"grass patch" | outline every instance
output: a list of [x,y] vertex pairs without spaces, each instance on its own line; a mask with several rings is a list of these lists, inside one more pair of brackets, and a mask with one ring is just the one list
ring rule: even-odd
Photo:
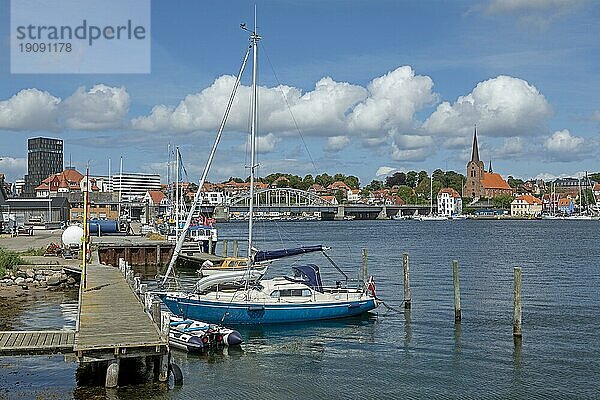
[[25,264],[24,260],[20,256],[18,253],[0,248],[0,277],[3,277],[7,269],[11,269],[20,264]]
[[26,250],[18,253],[19,255],[24,256],[43,256],[45,252],[45,249],[43,248],[30,248]]

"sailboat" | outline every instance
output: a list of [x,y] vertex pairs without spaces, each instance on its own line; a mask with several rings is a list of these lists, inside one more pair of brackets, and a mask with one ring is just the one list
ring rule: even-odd
[[[581,178],[578,178],[579,200],[579,212],[576,214],[572,214],[565,217],[564,219],[569,220],[597,220],[598,218],[593,216],[589,214],[589,211],[586,207],[586,211],[582,211],[583,208],[582,195],[584,195],[584,192],[582,192],[581,182]],[[586,173],[586,186],[589,182],[589,179],[587,177],[587,171]],[[586,202],[587,204],[587,197]]]
[[[202,176],[200,183],[201,188],[207,175],[218,144],[238,86],[251,49],[253,54],[252,91],[250,146],[251,152],[248,233],[248,254],[246,270],[226,272],[207,276],[198,281],[193,292],[161,292],[159,296],[172,313],[187,318],[214,323],[245,324],[264,324],[298,322],[357,316],[374,309],[380,304],[375,294],[375,285],[372,277],[359,289],[347,288],[348,278],[326,253],[327,248],[323,246],[311,246],[306,248],[288,249],[273,251],[258,251],[253,246],[254,192],[257,116],[257,61],[259,36],[256,31],[256,25],[252,32],[242,24],[242,28],[250,33],[250,45],[247,50],[222,121]],[[278,277],[265,280],[262,272],[253,268],[255,264],[316,251],[320,251],[345,278],[345,285],[338,281],[334,287],[323,286],[319,267],[313,264],[305,265],[293,265],[293,276]],[[163,282],[166,283],[180,249],[181,237],[180,237]],[[190,215],[182,231],[189,227]],[[200,195],[196,192],[195,202]]]
[[551,213],[547,214],[542,214],[542,219],[549,220],[559,220],[565,219],[564,216],[556,214],[556,195],[554,182],[551,183],[552,187],[550,196],[551,208]]
[[438,215],[433,213],[433,176],[431,176],[430,181],[430,213],[426,216],[420,216],[416,218],[420,221],[444,221],[448,220],[448,218],[444,216]]

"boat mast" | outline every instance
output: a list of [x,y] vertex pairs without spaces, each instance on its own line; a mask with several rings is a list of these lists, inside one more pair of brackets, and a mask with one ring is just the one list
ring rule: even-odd
[[199,183],[198,189],[195,194],[193,203],[187,216],[185,224],[178,239],[169,264],[161,285],[165,285],[172,271],[176,261],[182,248],[186,233],[190,226],[193,212],[196,209],[201,197],[202,188],[205,182],[224,129],[227,119],[232,107],[239,84],[249,56],[250,46],[249,46],[246,51],[242,64],[238,73],[237,78],[231,93],[224,115],[222,119],[212,148]]
[[430,216],[433,216],[433,192],[432,188],[433,180],[433,173],[432,176],[430,178]]
[[253,215],[254,207],[254,190],[255,168],[258,166],[255,164],[256,142],[257,118],[257,74],[258,42],[260,38],[256,31],[256,8],[255,10],[255,26],[250,39],[253,50],[253,62],[252,85],[252,97],[251,104],[252,116],[250,144],[251,149],[250,180],[250,193],[248,235],[248,268],[250,268],[252,264]]
[[180,180],[179,173],[179,148],[180,147],[176,146],[176,169],[175,174],[176,178],[175,187],[175,225],[175,235],[177,241],[179,237],[179,215],[180,211],[179,206],[179,178]]

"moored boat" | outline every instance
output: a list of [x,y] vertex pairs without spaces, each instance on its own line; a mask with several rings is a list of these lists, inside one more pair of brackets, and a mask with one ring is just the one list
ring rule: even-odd
[[226,346],[233,346],[240,345],[243,341],[239,332],[219,325],[211,324],[190,319],[175,316],[171,316],[169,334],[169,343],[172,347],[189,352],[202,352],[210,350],[214,350]]

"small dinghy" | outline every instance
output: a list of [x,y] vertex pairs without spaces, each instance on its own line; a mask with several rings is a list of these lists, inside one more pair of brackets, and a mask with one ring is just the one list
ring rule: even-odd
[[200,352],[217,349],[226,346],[233,346],[240,345],[243,341],[240,332],[217,325],[178,317],[172,315],[170,321],[169,340],[169,344],[175,348],[190,352]]

